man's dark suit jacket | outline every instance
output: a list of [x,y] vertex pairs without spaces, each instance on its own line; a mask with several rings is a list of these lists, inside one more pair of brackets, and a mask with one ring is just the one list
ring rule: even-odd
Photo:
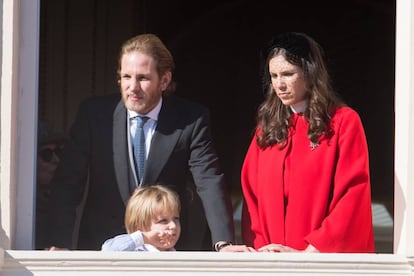
[[[50,229],[51,245],[73,249],[72,238],[77,207],[86,193],[86,198],[80,224],[77,249],[100,250],[102,243],[107,239],[125,232],[124,221],[125,205],[131,193],[129,186],[130,181],[134,181],[129,160],[127,138],[127,111],[119,94],[88,99],[81,104],[76,118],[70,132],[71,140],[65,147],[64,154],[53,179]],[[177,191],[181,199],[182,209],[180,214],[182,229],[181,236],[175,248],[179,250],[204,250],[211,249],[212,244],[220,240],[233,240],[234,234],[231,205],[219,165],[217,156],[213,148],[209,123],[209,111],[201,106],[172,95],[164,97],[155,132],[153,136],[143,179],[144,186],[159,183],[166,185]]]

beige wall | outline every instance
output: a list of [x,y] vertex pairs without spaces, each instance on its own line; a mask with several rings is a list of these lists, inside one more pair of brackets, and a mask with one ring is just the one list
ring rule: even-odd
[[409,0],[398,0],[397,5],[396,60],[396,80],[395,91],[396,95],[395,112],[395,181],[394,185],[395,189],[395,203],[394,252],[398,254],[414,256],[414,169],[414,76],[414,3]]
[[23,0],[19,1],[3,1],[2,69],[1,92],[1,134],[0,157],[0,175],[1,217],[2,235],[0,239],[5,249],[14,248],[31,248],[32,235],[34,196],[34,181],[36,141],[37,109],[38,63],[38,41],[39,1]]
[[[414,255],[413,231],[414,225],[414,195],[410,183],[414,183],[414,147],[413,143],[414,125],[414,83],[413,77],[414,51],[413,36],[414,16],[414,8],[410,0],[397,0],[396,78],[395,179],[396,201],[395,210],[395,254],[370,254],[366,255],[350,254],[285,254],[257,255],[177,252],[177,255],[144,255],[142,261],[136,260],[136,255],[126,253],[104,254],[100,252],[43,252],[8,250],[0,253],[0,263],[2,275],[45,275],[91,273],[97,272],[115,275],[122,271],[126,273],[140,272],[150,276],[152,268],[158,267],[161,272],[170,274],[201,273],[207,271],[230,275],[246,272],[283,273],[297,275],[311,273],[330,275],[344,275],[351,271],[355,275],[413,275]],[[39,1],[33,0],[15,0],[3,2],[3,24],[1,98],[0,196],[1,222],[0,240],[4,249],[29,249],[31,245],[31,230],[32,216],[35,140],[30,137],[35,137],[37,97],[37,47],[38,43]]]

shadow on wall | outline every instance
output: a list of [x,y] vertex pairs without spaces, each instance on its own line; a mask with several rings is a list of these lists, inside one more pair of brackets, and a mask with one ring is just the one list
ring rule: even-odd
[[400,230],[394,234],[395,240],[395,244],[394,248],[398,248],[400,247],[399,243],[401,239],[401,235],[402,235],[401,231],[403,227],[402,226],[403,223],[407,223],[404,220],[404,216],[406,209],[406,203],[402,188],[399,180],[396,174],[395,175],[395,198],[398,198],[398,207],[399,207],[398,212],[394,212],[395,217],[395,221],[399,221],[401,225],[397,225],[399,226],[394,228]]
[[[11,248],[11,244],[10,240],[8,236],[3,228],[1,228],[0,231],[0,249],[4,249],[7,250]],[[2,221],[0,216],[0,225],[3,225]],[[0,213],[2,213],[1,210],[1,206],[0,209]],[[1,259],[3,257],[0,257],[0,261]]]

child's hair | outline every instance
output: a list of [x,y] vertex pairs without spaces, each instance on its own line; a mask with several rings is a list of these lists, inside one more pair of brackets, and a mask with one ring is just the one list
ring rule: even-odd
[[134,191],[127,203],[125,214],[125,226],[128,234],[132,233],[138,230],[145,231],[149,229],[153,218],[161,212],[173,212],[177,211],[180,212],[180,202],[178,194],[174,191],[162,185],[152,185],[138,188]]

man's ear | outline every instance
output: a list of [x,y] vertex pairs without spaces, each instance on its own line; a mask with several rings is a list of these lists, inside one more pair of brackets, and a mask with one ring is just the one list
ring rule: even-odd
[[168,86],[170,83],[172,78],[172,74],[171,72],[167,72],[162,76],[161,81],[161,86],[162,90],[165,90]]

